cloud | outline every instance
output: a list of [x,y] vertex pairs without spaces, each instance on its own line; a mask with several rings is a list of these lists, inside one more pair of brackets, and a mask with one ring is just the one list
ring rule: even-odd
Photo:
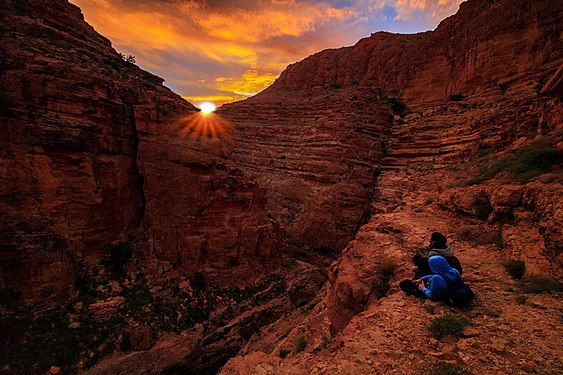
[[359,39],[375,31],[410,32],[421,31],[435,27],[439,20],[453,13],[461,1],[457,0],[161,0],[70,0],[83,9],[86,19],[99,32],[109,38],[118,51],[136,56],[137,63],[142,67],[164,78],[168,86],[186,98],[215,99],[220,102],[238,100],[262,90],[272,83],[286,66],[320,50],[354,44]]
[[222,39],[235,40],[252,43],[257,43],[274,37],[283,36],[299,37],[306,33],[314,31],[317,26],[336,20],[343,20],[354,16],[355,12],[349,9],[339,9],[324,5],[314,5],[303,3],[286,2],[282,3],[276,2],[271,8],[246,11],[239,10],[228,14],[220,13],[203,14],[193,19],[208,35]]
[[408,20],[416,17],[421,18],[426,17],[430,19],[430,20],[439,21],[452,14],[458,9],[459,5],[462,1],[460,0],[396,0],[389,3],[396,3],[393,5],[391,4],[397,12],[397,19]]

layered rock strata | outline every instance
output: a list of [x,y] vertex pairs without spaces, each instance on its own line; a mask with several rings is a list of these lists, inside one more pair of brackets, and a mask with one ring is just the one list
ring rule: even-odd
[[[559,91],[562,57],[561,4],[546,2],[470,1],[462,5],[459,12],[445,21],[433,32],[408,36],[377,33],[352,47],[321,52],[288,68],[276,83],[264,92],[263,96],[288,95],[293,92],[321,92],[335,86],[377,85],[388,96],[399,96],[405,103],[404,113],[394,119],[372,202],[372,219],[363,226],[332,267],[322,300],[313,306],[311,312],[292,316],[290,323],[278,322],[250,341],[237,357],[224,366],[222,373],[330,373],[334,372],[375,373],[393,370],[403,373],[429,371],[429,359],[419,360],[412,337],[428,340],[428,332],[412,333],[426,322],[417,320],[417,304],[398,291],[397,284],[403,278],[410,277],[410,259],[434,230],[443,232],[468,255],[461,254],[462,263],[469,265],[467,279],[481,296],[470,316],[489,329],[487,313],[502,299],[502,322],[509,322],[513,315],[508,298],[503,298],[501,285],[509,278],[501,264],[508,259],[521,259],[526,262],[527,274],[561,279],[560,210],[561,184],[561,96]],[[528,371],[514,360],[500,361],[495,345],[482,348],[495,365],[480,364],[476,353],[457,353],[437,341],[436,356],[442,360],[452,360],[476,374],[494,371]],[[389,260],[394,261],[391,287],[381,301],[374,291],[381,282],[382,269]],[[549,362],[548,371],[560,370],[559,351],[547,344],[549,337],[538,344]],[[510,168],[526,153],[550,155],[514,175]],[[530,340],[535,336],[531,330],[509,337],[512,342]],[[560,305],[555,297],[550,299],[549,320]],[[522,350],[515,356],[534,360],[535,352]],[[500,340],[496,335],[486,332],[482,340]],[[401,346],[391,350],[388,338]],[[297,342],[306,342],[305,350],[297,349]],[[486,175],[493,165],[500,173]],[[560,10],[553,14],[550,6]]]
[[356,84],[382,88],[387,95],[398,95],[412,106],[423,104],[437,104],[456,94],[462,94],[467,97],[477,94],[482,98],[494,98],[500,95],[512,94],[535,82],[545,84],[550,74],[557,68],[561,58],[561,42],[562,4],[557,1],[470,1],[462,3],[458,12],[445,20],[433,31],[408,35],[402,35],[379,32],[361,40],[355,46],[320,52],[298,63],[289,66],[275,83],[264,92],[311,90],[317,91],[336,86],[347,86]]
[[287,251],[294,253],[315,250],[322,252],[333,252],[341,250],[352,237],[362,220],[366,220],[375,180],[379,171],[379,164],[385,152],[385,141],[389,128],[390,120],[389,103],[378,89],[352,87],[338,90],[333,89],[317,94],[299,91],[289,94],[271,95],[259,95],[246,101],[224,106],[218,113],[232,123],[236,130],[234,148],[231,157],[234,162],[266,190],[268,212],[284,231]]
[[[313,371],[312,353],[359,339],[363,310],[375,311],[382,303],[372,290],[374,284],[384,283],[381,271],[391,262],[397,269],[391,283],[408,274],[408,259],[434,228],[461,242],[483,229],[500,233],[504,246],[502,257],[526,259],[531,269],[557,276],[561,233],[560,170],[556,164],[545,168],[519,185],[509,173],[489,176],[490,180],[469,181],[497,159],[512,156],[535,139],[561,151],[563,146],[558,130],[563,122],[560,89],[562,2],[553,1],[469,1],[434,31],[413,35],[375,34],[352,47],[322,52],[288,68],[274,85],[254,98],[223,107],[206,125],[192,106],[162,86],[162,80],[123,60],[106,40],[85,23],[78,9],[64,1],[30,1],[5,2],[2,12],[1,117],[7,131],[0,133],[1,200],[0,286],[35,298],[64,292],[108,255],[110,243],[133,239],[134,256],[150,285],[171,283],[183,274],[220,285],[253,283],[265,274],[279,269],[283,254],[325,264],[342,248],[346,249],[332,267],[322,295],[314,297],[326,278],[322,271],[304,263],[286,272],[303,275],[283,295],[254,310],[216,316],[218,321],[194,329],[186,351],[175,337],[156,343],[146,360],[159,359],[147,372],[216,370],[216,364],[205,363],[202,353],[212,354],[228,348],[219,359],[223,362],[249,340],[242,353],[249,354],[248,363],[238,357],[225,368],[226,373],[239,371],[257,358],[272,373],[281,373],[280,352],[301,336],[311,343],[303,354],[293,351],[291,372]],[[136,366],[150,366],[133,353],[101,367],[136,373]],[[404,318],[394,307],[414,307],[396,295],[383,317],[389,325]],[[281,320],[254,337],[255,323],[268,324],[298,306],[289,316],[290,328]],[[358,365],[358,371],[388,370],[401,364],[375,366]],[[559,369],[552,350],[548,350],[551,369]],[[493,246],[478,248],[474,255],[486,256]],[[414,345],[427,339],[419,329]],[[176,347],[178,356],[160,354]],[[478,356],[463,363],[474,367]],[[507,364],[507,372],[521,369]],[[259,349],[268,355],[250,354]],[[384,327],[374,334],[386,335]]]
[[107,40],[85,23],[79,9],[65,1],[48,2],[36,1],[6,2],[2,9],[2,122],[5,129],[1,135],[1,224],[2,232],[0,285],[33,298],[61,293],[72,289],[75,280],[86,274],[108,254],[110,244],[120,241],[133,241],[135,255],[154,273],[175,271],[191,276],[201,271],[217,283],[246,282],[260,277],[279,262],[274,255],[279,249],[279,231],[265,209],[266,199],[263,188],[246,176],[229,158],[233,141],[198,140],[185,136],[185,128],[200,115],[194,107],[162,85],[163,80],[122,59]]

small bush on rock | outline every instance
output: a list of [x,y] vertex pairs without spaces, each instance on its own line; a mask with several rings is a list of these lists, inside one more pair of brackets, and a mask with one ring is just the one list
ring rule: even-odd
[[430,374],[433,375],[461,375],[461,369],[458,365],[454,365],[446,362],[443,362],[438,364],[431,370]]
[[372,284],[372,290],[377,297],[380,298],[384,297],[387,293],[389,289],[389,284],[394,272],[396,267],[396,263],[391,259],[387,258],[381,260],[376,269],[377,277]]
[[519,288],[522,293],[529,294],[538,294],[550,292],[563,292],[563,283],[555,280],[539,276],[531,276],[521,281]]
[[445,314],[445,315],[438,317],[432,319],[429,324],[428,328],[433,337],[440,339],[444,336],[450,334],[456,333],[462,331],[469,323],[467,318],[453,314]]
[[520,279],[524,276],[525,270],[525,262],[521,260],[510,260],[505,263],[504,262],[504,266],[510,275],[513,279]]
[[515,180],[520,183],[525,183],[548,170],[548,168],[563,161],[563,155],[558,149],[548,144],[547,139],[542,139],[522,148],[517,151],[513,155],[509,155],[497,161],[489,167],[481,170],[480,174],[475,178],[469,181],[469,184],[478,184],[493,177],[500,172],[506,172],[514,176]]
[[460,239],[471,242],[474,245],[479,245],[494,244],[497,248],[501,248],[504,246],[502,240],[502,232],[500,231],[488,232],[481,228],[477,226],[472,226],[468,225],[466,226],[461,226],[456,230],[457,234]]
[[298,353],[304,351],[305,348],[307,344],[306,340],[302,337],[301,337],[297,339],[295,343],[295,352]]

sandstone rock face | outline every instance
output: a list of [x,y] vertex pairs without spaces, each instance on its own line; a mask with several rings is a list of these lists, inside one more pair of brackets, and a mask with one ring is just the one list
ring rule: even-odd
[[[331,268],[325,292],[309,312],[269,326],[221,370],[224,374],[248,373],[382,373],[391,371],[408,374],[427,372],[433,364],[453,359],[470,373],[529,371],[522,361],[499,359],[507,354],[507,342],[531,340],[536,335],[530,330],[511,336],[508,322],[515,318],[512,296],[503,296],[503,283],[512,283],[502,264],[509,259],[523,259],[528,273],[561,280],[561,248],[554,238],[560,238],[561,154],[554,156],[554,164],[521,179],[500,167],[498,175],[483,176],[485,171],[500,160],[506,169],[526,147],[536,147],[534,153],[561,151],[561,98],[558,88],[561,61],[561,4],[546,2],[470,1],[463,4],[459,12],[443,22],[435,32],[405,36],[379,33],[361,41],[353,47],[320,52],[288,68],[276,83],[256,98],[307,92],[317,93],[342,84],[342,89],[378,85],[387,96],[400,96],[406,105],[406,113],[393,119],[371,205],[372,218],[358,232]],[[464,275],[477,292],[478,300],[470,315],[477,327],[489,327],[488,319],[496,321],[490,330],[483,328],[477,337],[468,337],[454,345],[433,340],[424,328],[434,314],[441,314],[447,306],[422,304],[399,292],[397,286],[400,280],[411,276],[411,258],[419,248],[427,245],[428,237],[433,230],[446,234],[464,265]],[[545,345],[540,356],[533,351],[519,350],[510,355],[533,362],[542,356],[549,358],[548,371],[561,371],[560,350]],[[381,276],[381,262],[388,257],[396,263],[390,286],[384,298],[376,298],[374,291]],[[547,297],[551,308],[544,316],[530,312],[530,320],[549,321],[560,304],[555,297]],[[431,351],[427,357],[412,349],[417,340]],[[295,343],[300,337],[308,343],[303,353],[295,352]],[[488,357],[491,362],[480,364],[477,352]],[[499,323],[504,321],[502,333],[494,333]],[[546,344],[551,339],[544,335],[539,340]],[[541,96],[541,84],[550,81]],[[449,98],[459,92],[464,97]],[[554,15],[549,7],[560,9]]]
[[365,220],[373,194],[373,186],[384,150],[390,119],[388,104],[378,89],[349,88],[344,90],[332,90],[314,95],[305,91],[297,91],[290,94],[276,93],[271,95],[264,93],[245,101],[224,106],[217,113],[232,123],[236,130],[234,146],[231,158],[245,173],[253,178],[265,190],[267,212],[284,231],[287,251],[306,251],[312,249],[323,251],[340,251],[352,237],[361,221]]
[[108,40],[98,34],[85,22],[79,9],[65,1],[30,1],[6,2],[2,9],[1,121],[5,129],[0,136],[0,203],[2,238],[0,246],[0,287],[14,289],[32,298],[62,293],[72,288],[74,281],[106,256],[111,243],[132,239],[136,243],[135,256],[143,259],[145,264],[164,263],[153,268],[167,272],[173,269],[192,277],[197,271],[220,283],[249,283],[280,263],[276,256],[281,242],[276,224],[267,214],[264,190],[227,159],[233,147],[232,141],[185,138],[186,119],[199,116],[194,107],[162,85],[162,80],[121,59]]
[[[151,291],[176,279],[200,275],[207,284],[250,284],[269,272],[284,269],[287,290],[262,305],[243,311],[238,305],[211,312],[210,323],[176,336],[159,335],[155,344],[149,331],[132,332],[136,352],[107,359],[90,373],[150,373],[214,370],[242,347],[241,355],[228,363],[223,373],[320,373],[345,370],[355,373],[419,373],[427,371],[418,349],[430,345],[436,358],[456,359],[477,373],[490,373],[489,362],[501,373],[528,371],[522,364],[501,362],[509,355],[533,362],[537,353],[524,344],[536,333],[532,328],[551,326],[528,306],[515,312],[503,291],[511,285],[501,265],[505,259],[526,259],[527,271],[561,278],[561,165],[550,165],[520,183],[506,172],[477,181],[482,169],[516,153],[534,140],[548,140],[550,146],[563,151],[560,79],[563,47],[561,28],[563,13],[561,1],[469,1],[434,31],[412,35],[375,34],[350,48],[324,51],[288,68],[274,85],[254,98],[222,107],[212,118],[217,128],[204,128],[195,108],[162,86],[162,80],[122,60],[107,41],[85,23],[78,9],[65,1],[28,0],[9,3],[1,9],[0,120],[7,130],[0,133],[0,289],[20,291],[30,298],[63,293],[108,255],[108,244],[132,239],[133,255]],[[473,317],[486,328],[482,335],[496,341],[490,345],[470,335],[454,346],[431,341],[425,329],[425,311],[441,312],[442,306],[422,305],[396,293],[399,279],[410,277],[410,258],[435,229],[448,235],[483,298]],[[561,372],[560,353],[548,344],[558,341],[552,331],[542,330],[538,343],[547,360],[546,371]],[[102,317],[121,307],[123,300],[117,298],[88,305]],[[549,305],[550,322],[560,318],[560,303],[547,297],[533,306]],[[287,257],[301,258],[325,266],[340,249],[342,254],[327,271]],[[509,324],[522,311],[527,326],[521,337]],[[375,290],[390,263],[392,268],[390,289]],[[498,322],[506,326],[506,339],[497,334]],[[403,101],[407,108],[401,111],[393,97]],[[303,353],[296,346],[302,339],[307,343]],[[502,247],[491,241],[493,234],[502,240]],[[286,363],[279,356],[291,353]]]
[[144,218],[144,227],[148,249],[144,256],[145,262],[154,259],[170,264],[175,269],[190,276],[200,271],[208,282],[243,285],[250,283],[280,265],[279,253],[281,242],[281,233],[276,222],[267,214],[265,190],[227,158],[232,150],[232,140],[208,139],[195,140],[189,137],[179,136],[187,120],[169,122],[164,126],[152,119],[158,110],[153,99],[140,105],[145,116],[137,120],[140,141],[138,161],[139,172],[143,179],[146,207]]
[[[136,167],[137,144],[132,113],[131,80],[149,89],[160,86],[161,80],[137,69],[123,64],[117,57],[108,40],[100,36],[88,25],[84,23],[79,9],[62,1],[46,3],[36,2],[6,2],[2,9],[2,91],[5,101],[1,116],[4,130],[0,134],[1,197],[0,201],[2,237],[0,256],[3,279],[0,284],[23,291],[33,290],[36,296],[42,290],[48,295],[51,288],[64,291],[82,266],[98,262],[109,243],[120,240],[141,221],[143,212],[142,183]],[[57,17],[63,11],[66,17]]]
[[[320,52],[298,63],[289,66],[275,83],[265,92],[280,90],[323,90],[333,86],[363,85],[381,87],[386,94],[400,97],[412,106],[440,103],[452,95],[460,93],[467,97],[474,95],[496,97],[530,86],[530,82],[546,83],[549,73],[558,68],[561,56],[561,40],[562,4],[557,1],[538,2],[530,1],[514,2],[507,0],[494,1],[470,1],[462,3],[457,14],[442,21],[435,31],[410,35],[399,35],[380,32],[361,40],[355,46]],[[501,28],[499,24],[506,24],[508,19],[511,23],[511,27]]]

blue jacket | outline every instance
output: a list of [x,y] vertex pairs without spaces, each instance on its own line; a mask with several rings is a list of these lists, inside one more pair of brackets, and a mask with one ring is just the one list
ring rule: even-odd
[[434,256],[429,258],[429,265],[432,272],[432,275],[423,276],[421,279],[425,282],[425,286],[422,290],[426,297],[433,301],[437,301],[443,298],[448,293],[449,289],[447,282],[445,281],[443,277],[447,277],[450,281],[455,282],[460,280],[460,273],[454,268],[452,268],[444,258],[440,256]]

